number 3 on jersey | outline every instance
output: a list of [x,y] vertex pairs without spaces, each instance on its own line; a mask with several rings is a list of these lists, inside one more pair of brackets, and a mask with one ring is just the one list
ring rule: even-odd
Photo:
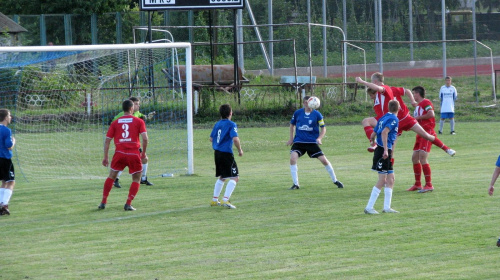
[[129,126],[128,124],[124,124],[123,123],[122,128],[124,132],[122,134],[122,138],[128,138],[129,136]]

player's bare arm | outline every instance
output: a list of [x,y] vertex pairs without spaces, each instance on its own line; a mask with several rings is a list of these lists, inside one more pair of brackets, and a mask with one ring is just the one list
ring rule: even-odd
[[376,134],[377,133],[373,132],[372,133],[369,140],[370,140],[370,143],[373,144],[375,143]]
[[213,142],[213,138],[211,136],[209,139],[210,142]]
[[388,158],[388,135],[390,131],[390,130],[387,126],[382,132],[382,134],[381,135],[384,149],[383,156],[384,159]]
[[415,107],[419,104],[416,102],[414,97],[411,91],[412,90],[407,89],[406,88],[404,93],[406,97],[410,100],[412,106]]
[[102,163],[103,166],[107,167],[109,164],[109,160],[108,156],[109,152],[110,143],[112,139],[107,137],[105,140],[104,147],[104,155]]
[[287,145],[289,146],[293,144],[294,133],[295,129],[295,125],[291,124],[290,125],[290,136],[288,142],[287,140]]
[[145,133],[141,133],[142,143],[142,150],[141,159],[147,159],[147,155],[146,152],[148,144],[148,137],[147,132],[143,132]]
[[242,150],[239,137],[233,137],[233,142],[238,151],[238,154],[240,157],[243,156],[243,150]]
[[491,180],[488,192],[490,196],[492,196],[494,191],[494,185],[497,179],[500,174],[500,167],[496,167],[492,176],[492,180]]
[[323,138],[326,134],[326,128],[324,125],[322,128],[321,126],[320,134],[318,138],[317,137],[316,142],[318,145],[322,145],[322,140]]
[[384,93],[385,91],[384,87],[380,86],[370,82],[365,81],[361,78],[360,77],[356,77],[356,82],[361,84],[371,89],[376,91],[377,92]]

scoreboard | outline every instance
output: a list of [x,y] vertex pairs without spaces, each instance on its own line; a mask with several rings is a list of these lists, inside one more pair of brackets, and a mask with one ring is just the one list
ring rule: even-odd
[[244,0],[140,0],[140,10],[184,10],[207,9],[244,9]]

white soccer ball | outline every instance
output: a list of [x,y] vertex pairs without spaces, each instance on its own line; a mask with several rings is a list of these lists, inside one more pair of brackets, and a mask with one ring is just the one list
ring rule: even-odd
[[309,108],[313,109],[317,109],[319,108],[321,104],[320,99],[314,96],[312,97],[310,97],[307,102]]

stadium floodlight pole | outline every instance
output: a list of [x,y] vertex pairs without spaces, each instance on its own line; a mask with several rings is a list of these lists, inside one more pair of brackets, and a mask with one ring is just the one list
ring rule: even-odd
[[271,76],[274,76],[274,55],[273,40],[273,4],[272,0],[268,0],[268,11],[269,35],[268,37],[270,42],[269,45],[269,52],[271,71]]
[[444,79],[447,75],[447,71],[446,50],[446,41],[445,43],[446,37],[446,29],[445,10],[445,0],[442,0],[441,10],[442,14],[441,18],[442,20],[442,36],[443,44],[442,42],[443,55],[442,53],[443,61],[443,77]]
[[475,84],[475,88],[476,102],[477,104],[479,101],[478,85],[477,68],[477,48],[476,19],[475,1],[472,1],[472,19],[473,37],[473,41],[474,63]]
[[[413,41],[413,11],[412,0],[409,0],[409,36],[410,36],[409,40],[412,41]],[[413,61],[414,61],[414,52],[413,45],[411,42],[410,47],[410,60]]]
[[[323,29],[323,63],[324,67],[323,72],[324,77],[326,78],[328,74],[327,67],[327,30],[326,26],[324,26]],[[322,10],[323,8],[322,15],[323,25],[325,25],[327,20],[326,17],[326,0],[322,0]]]
[[[378,24],[379,30],[379,40],[382,41],[383,41],[383,31],[382,24],[383,26],[382,19],[382,0],[379,0],[378,3],[379,9],[378,7],[379,19],[379,26]],[[382,74],[383,72],[383,45],[384,44],[380,43],[379,52],[380,52],[379,59],[380,59],[379,70]]]

